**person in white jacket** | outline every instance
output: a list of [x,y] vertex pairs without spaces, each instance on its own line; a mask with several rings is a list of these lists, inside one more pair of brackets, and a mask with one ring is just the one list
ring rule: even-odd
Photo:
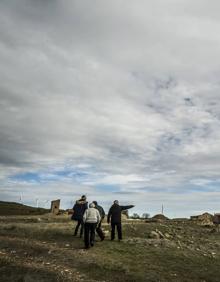
[[95,204],[93,203],[92,202],[89,206],[89,207],[85,212],[83,216],[84,228],[84,236],[85,248],[88,249],[91,245],[91,247],[94,246],[95,234],[96,227],[99,222],[100,222],[101,218],[99,211],[95,208]]

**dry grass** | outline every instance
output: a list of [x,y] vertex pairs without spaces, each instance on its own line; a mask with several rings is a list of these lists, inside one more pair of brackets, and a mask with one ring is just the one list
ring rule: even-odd
[[[220,233],[216,232],[214,228],[209,228],[198,226],[189,222],[182,222],[176,223],[171,221],[164,223],[129,223],[123,225],[124,238],[122,242],[111,242],[108,237],[102,242],[97,241],[95,247],[87,251],[83,250],[84,245],[82,239],[73,237],[73,222],[66,216],[52,217],[45,215],[36,217],[4,217],[0,218],[1,225],[0,234],[0,273],[1,281],[138,281],[219,281],[220,273]],[[148,239],[151,230],[159,230],[164,234],[169,234],[170,239]],[[107,223],[104,227],[109,232]]]

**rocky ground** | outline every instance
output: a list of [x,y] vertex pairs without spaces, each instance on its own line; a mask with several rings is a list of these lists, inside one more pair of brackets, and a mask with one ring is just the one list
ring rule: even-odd
[[83,250],[83,240],[73,237],[73,222],[65,215],[54,217],[47,215],[41,216],[20,216],[0,217],[0,281],[92,281],[183,281],[219,281],[220,273],[220,232],[214,225],[208,226],[187,220],[181,221],[148,222],[138,221],[126,221],[123,225],[124,238],[122,242],[110,242],[109,237],[109,226],[105,223],[103,227],[106,233],[106,240],[102,242],[97,239],[96,245],[91,250]]

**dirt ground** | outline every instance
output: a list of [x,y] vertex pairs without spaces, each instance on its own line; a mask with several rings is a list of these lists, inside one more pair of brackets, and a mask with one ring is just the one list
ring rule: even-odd
[[69,219],[67,215],[55,216],[45,215],[41,216],[8,216],[0,217],[0,281],[92,281],[170,281],[220,281],[220,233],[215,226],[201,226],[194,222],[186,221],[171,221],[146,223],[142,221],[132,221],[124,222],[123,227],[124,239],[120,242],[116,241],[111,242],[109,236],[109,226],[105,223],[103,227],[106,233],[106,239],[102,243],[97,237],[95,246],[88,250],[84,249],[83,240],[77,237],[73,237],[74,222]]

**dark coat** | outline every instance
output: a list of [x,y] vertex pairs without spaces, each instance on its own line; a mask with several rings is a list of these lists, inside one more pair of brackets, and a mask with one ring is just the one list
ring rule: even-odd
[[104,210],[101,206],[97,205],[95,207],[99,212],[102,220],[103,218],[104,220],[105,215],[105,211]]
[[108,213],[107,223],[108,221],[108,224],[111,220],[111,223],[121,223],[121,212],[124,210],[130,209],[130,208],[134,207],[134,205],[122,206],[121,206],[117,204],[113,204],[110,209]]
[[71,218],[73,220],[82,220],[83,218],[84,213],[87,208],[88,210],[88,202],[80,199],[81,200],[76,201],[75,205],[73,207],[73,214]]

